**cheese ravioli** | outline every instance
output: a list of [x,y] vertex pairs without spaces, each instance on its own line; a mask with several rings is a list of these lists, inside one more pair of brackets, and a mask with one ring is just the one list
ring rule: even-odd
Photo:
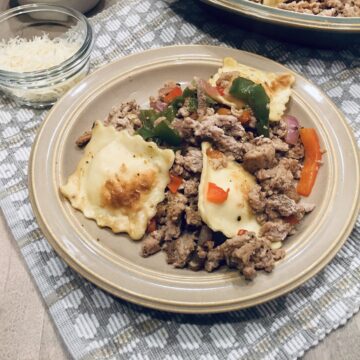
[[[199,188],[199,194],[198,207],[202,220],[214,231],[221,231],[226,237],[230,238],[238,234],[239,230],[243,230],[252,231],[256,233],[259,231],[260,227],[248,203],[248,193],[256,184],[254,177],[243,168],[242,165],[232,160],[227,159],[227,165],[221,168],[217,168],[213,166],[208,154],[211,146],[208,142],[202,143],[203,166]],[[207,199],[207,195],[209,183],[213,183],[224,190],[228,190],[227,200],[220,204],[213,203]]]
[[[223,65],[213,77],[209,81],[211,85],[215,86],[216,82],[223,73],[231,73],[233,78],[239,76],[245,78],[263,86],[265,91],[270,98],[269,111],[270,109],[269,118],[270,121],[279,121],[285,112],[286,105],[290,98],[292,92],[291,88],[295,81],[295,78],[292,74],[288,73],[277,74],[269,72],[265,72],[239,63],[234,59],[226,56],[223,61]],[[222,102],[230,106],[234,105],[236,107],[235,99],[229,100],[222,97]]]
[[154,142],[146,142],[140,135],[131,135],[125,130],[117,131],[111,126],[106,127],[98,120],[93,128],[91,140],[85,149],[85,153],[79,163],[76,170],[69,178],[66,184],[60,187],[61,192],[70,202],[73,207],[82,211],[85,216],[95,220],[99,226],[111,228],[114,233],[127,232],[132,239],[137,240],[141,239],[145,232],[149,220],[156,215],[156,205],[164,199],[165,189],[169,181],[169,172],[174,160],[174,154],[172,150],[162,150]]

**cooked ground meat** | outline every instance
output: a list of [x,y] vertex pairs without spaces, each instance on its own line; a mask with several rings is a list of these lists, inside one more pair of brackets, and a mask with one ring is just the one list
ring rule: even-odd
[[276,137],[280,138],[281,139],[285,139],[285,138],[287,134],[287,123],[283,120],[281,120],[277,122],[271,122],[270,125],[270,138],[272,139]]
[[270,219],[276,219],[280,217],[296,216],[296,218],[300,220],[303,216],[305,212],[304,208],[293,200],[283,194],[278,195],[272,195],[266,200],[265,211],[269,218]]
[[188,197],[197,196],[198,192],[199,183],[200,183],[199,179],[195,178],[191,178],[193,179],[185,180],[184,183],[183,187],[184,193],[184,195]]
[[264,211],[266,203],[266,193],[262,191],[262,190],[261,186],[257,185],[255,185],[248,194],[248,200],[250,205],[254,212],[258,213],[262,213]]
[[201,118],[206,114],[207,105],[206,100],[206,95],[202,87],[199,87],[197,93],[197,100],[198,104],[197,113],[198,117]]
[[185,210],[185,206],[188,200],[187,197],[180,193],[176,193],[174,194],[170,192],[167,192],[167,210],[166,215],[167,213],[167,219],[174,222],[179,220],[183,211]]
[[205,225],[202,225],[200,232],[196,250],[194,253],[192,258],[189,263],[189,267],[194,270],[199,270],[204,267],[209,251],[213,249],[215,244],[213,240],[212,241],[213,235],[212,231]]
[[[296,12],[322,16],[343,17],[360,17],[360,0],[284,0],[284,1],[276,5],[278,8],[282,9]],[[250,0],[255,2],[262,3],[262,0]]]
[[270,169],[261,169],[257,171],[255,175],[257,179],[260,183],[263,191],[270,195],[273,193],[284,192],[293,187],[294,187],[294,177],[292,171],[288,167],[286,163],[280,161],[278,165]]
[[249,204],[253,210],[257,215],[257,220],[263,225],[261,233],[268,234],[263,236],[275,241],[283,240],[293,230],[294,226],[290,226],[290,224],[276,221],[292,217],[294,221],[299,222],[303,217],[306,212],[305,208],[307,204],[299,204],[300,197],[296,190],[296,179],[300,173],[301,168],[301,164],[298,160],[290,158],[282,157],[276,165],[269,169],[263,168],[256,171],[255,175],[258,181],[259,185],[253,188],[248,194]]
[[199,256],[196,250],[192,255],[188,263],[188,267],[192,270],[194,271],[198,271],[202,269],[204,267],[205,259],[200,257]]
[[325,16],[350,17],[360,17],[360,0],[301,0],[291,1],[288,0],[283,3],[281,3],[277,6],[281,9],[310,14]]
[[304,203],[306,202],[302,203],[302,205],[304,209],[305,213],[308,213],[314,210],[315,208],[315,204],[311,203]]
[[92,133],[91,131],[85,131],[76,141],[76,145],[80,147],[84,147],[91,139]]
[[[147,257],[162,250],[166,253],[167,262],[178,268],[186,267],[195,271],[201,270],[212,271],[223,265],[239,270],[246,279],[254,279],[258,270],[272,271],[275,262],[284,257],[286,252],[282,249],[271,249],[272,243],[284,241],[286,237],[296,232],[296,225],[306,214],[314,209],[314,204],[302,203],[296,189],[304,161],[304,149],[300,139],[295,145],[286,144],[287,125],[285,121],[274,122],[270,123],[270,137],[256,136],[256,120],[251,113],[251,120],[242,125],[240,119],[244,110],[231,108],[231,115],[220,115],[216,113],[217,105],[209,106],[204,91],[198,91],[191,106],[189,98],[185,99],[176,110],[176,118],[170,123],[170,127],[177,131],[182,140],[181,150],[176,150],[174,164],[170,170],[171,174],[181,177],[182,183],[175,194],[166,189],[165,198],[158,206],[155,218],[156,230],[146,234],[142,242],[141,255]],[[203,141],[211,142],[211,147],[207,154],[212,168],[216,170],[227,167],[230,160],[234,160],[240,163],[255,176],[257,183],[248,194],[248,201],[261,227],[258,235],[248,232],[228,239],[221,233],[212,231],[208,226],[204,224],[198,210],[198,192],[203,163],[201,145]],[[114,126],[118,130],[126,129],[132,134],[141,127],[139,107],[134,100],[113,108],[103,123]],[[168,107],[163,98],[177,85],[169,81],[159,92],[158,97],[150,97],[150,104],[157,114]],[[226,87],[234,74],[224,74],[217,80],[217,86]],[[91,132],[86,132],[78,139],[77,144],[82,147],[91,139]],[[160,114],[153,124],[156,125],[168,119]],[[190,85],[190,91],[197,90]]]
[[[203,141],[204,138],[212,138],[212,134],[216,134],[218,133],[224,136],[231,137],[241,140],[242,138],[246,138],[246,132],[242,125],[235,116],[231,115],[220,115],[217,114],[205,117],[202,122],[198,122],[198,126],[195,127],[195,135],[200,137]],[[217,143],[216,139],[213,139],[214,143]]]
[[164,234],[164,230],[163,228],[154,231],[146,235],[142,242],[142,245],[141,254],[143,257],[147,257],[156,253],[161,250],[161,241],[163,240]]
[[182,118],[188,117],[190,116],[190,112],[188,106],[184,105],[186,106],[184,106],[180,108],[179,109],[177,115]]
[[289,144],[288,144],[279,138],[275,137],[272,139],[272,143],[275,149],[275,151],[283,152],[287,152],[289,149]]
[[235,116],[229,115],[211,115],[213,116],[204,117],[202,121],[195,120],[189,117],[182,120],[175,120],[172,122],[172,126],[180,135],[186,143],[193,144],[198,144],[202,141],[209,141],[218,149],[227,155],[231,155],[235,160],[242,160],[245,148],[242,140],[246,140],[247,134],[244,128]]
[[184,233],[175,240],[171,242],[166,243],[165,251],[167,255],[167,262],[175,267],[179,267],[180,268],[185,267],[191,255],[195,248],[195,235],[188,233]]
[[216,114],[208,117],[204,119],[205,123],[202,123],[202,131],[204,131],[204,128],[208,128],[212,126],[216,126],[224,130],[225,134],[233,137],[236,139],[242,139],[246,137],[246,132],[244,128],[235,115],[222,115]]
[[223,260],[224,260],[224,254],[220,246],[217,247],[209,251],[207,255],[206,260],[204,267],[206,271],[210,272],[218,268]]
[[225,261],[228,266],[236,268],[243,274],[246,279],[253,279],[256,275],[256,270],[264,270],[271,273],[275,263],[275,253],[277,258],[284,256],[279,252],[273,251],[271,248],[271,243],[269,240],[262,238],[257,238],[254,233],[248,232],[244,234],[227,240],[221,245],[216,248],[209,251],[205,265],[205,269],[208,271],[212,271],[220,266],[221,263]]
[[216,82],[216,85],[222,88],[226,88],[230,83],[234,76],[236,76],[239,74],[236,72],[224,72],[226,73],[222,73]]
[[197,202],[195,203],[193,203],[185,208],[185,219],[187,224],[190,225],[197,226],[201,226],[202,224],[202,220],[197,208]]
[[187,178],[191,177],[191,173],[201,173],[202,169],[202,154],[200,149],[193,147],[188,147],[182,156],[181,151],[177,151],[176,154],[173,169],[174,174]]
[[275,242],[279,241],[283,241],[294,227],[293,225],[287,222],[285,222],[281,220],[277,220],[275,221],[271,221],[267,222],[261,227],[259,235],[271,241]]
[[157,209],[156,216],[155,216],[157,224],[163,225],[166,223],[167,219],[167,197],[165,197],[164,201],[163,201],[157,205]]
[[302,144],[298,142],[297,144],[289,149],[288,154],[287,154],[289,158],[298,159],[302,159],[304,156],[304,148]]
[[104,125],[108,126],[110,125],[114,126],[118,131],[126,129],[132,135],[137,129],[141,127],[141,122],[139,118],[139,113],[140,109],[135,100],[131,100],[131,101],[121,104],[117,107],[113,107],[111,111],[107,117],[104,121]]
[[244,166],[249,172],[253,173],[261,169],[266,169],[272,167],[274,163],[275,157],[275,149],[274,145],[270,142],[271,143],[264,143],[258,146],[255,146],[247,152],[244,156]]
[[185,210],[187,202],[187,197],[180,193],[172,194],[171,192],[167,192],[166,206],[165,208],[166,214],[165,229],[165,233],[164,237],[165,241],[169,241],[180,236],[181,232],[181,224],[182,216]]
[[188,144],[196,145],[198,144],[198,140],[194,135],[195,129],[198,123],[197,121],[190,117],[186,117],[183,119],[174,119],[172,123],[171,124],[172,128],[176,130],[184,141]]
[[[187,267],[195,271],[201,270],[212,271],[223,265],[238,269],[246,279],[255,278],[257,270],[272,271],[276,261],[284,257],[285,253],[283,249],[271,249],[272,243],[282,241],[296,231],[296,225],[306,213],[313,210],[313,204],[302,204],[295,188],[303,165],[304,150],[300,140],[294,145],[286,144],[287,125],[285,121],[270,124],[270,138],[256,137],[255,120],[244,125],[239,121],[242,111],[232,111],[231,115],[214,114],[215,108],[207,107],[204,93],[199,92],[197,97],[198,105],[197,112],[191,108],[187,99],[177,111],[177,116],[170,125],[182,138],[181,150],[176,151],[175,160],[170,173],[181,177],[183,181],[176,194],[166,192],[166,199],[158,206],[156,218],[160,230],[150,234],[144,239],[143,256],[158,251],[162,247],[166,254],[168,263],[176,267]],[[248,193],[249,203],[261,227],[258,237],[250,232],[227,239],[221,234],[215,233],[203,223],[197,207],[198,199],[198,190],[202,168],[201,144],[204,140],[212,144],[211,150],[213,154],[208,153],[211,165],[215,169],[226,167],[229,159],[238,161],[255,176],[258,184]],[[231,75],[221,76],[218,82],[221,87],[230,81]],[[160,101],[159,97],[152,102]]]
[[295,202],[299,202],[301,198],[301,197],[297,192],[295,186],[292,186],[285,190],[284,189],[284,194],[289,198],[295,201]]
[[180,236],[181,232],[181,222],[179,221],[173,221],[167,220],[165,224],[165,233],[164,240],[166,241],[170,241]]

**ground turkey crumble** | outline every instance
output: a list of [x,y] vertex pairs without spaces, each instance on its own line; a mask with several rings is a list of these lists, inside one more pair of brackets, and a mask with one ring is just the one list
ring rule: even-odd
[[[257,137],[255,129],[256,119],[252,116],[250,121],[244,124],[239,121],[242,111],[232,109],[231,114],[227,115],[216,114],[217,104],[204,108],[204,101],[200,100],[197,109],[191,109],[186,102],[179,110],[171,125],[182,138],[181,150],[176,150],[174,163],[170,171],[172,175],[179,176],[184,180],[177,192],[173,193],[166,189],[165,198],[158,206],[155,218],[156,230],[146,234],[142,242],[141,256],[148,257],[162,250],[166,255],[167,262],[177,268],[188,268],[195,271],[203,269],[210,272],[224,265],[239,270],[246,279],[254,279],[258,270],[272,271],[276,261],[284,257],[286,252],[281,248],[281,242],[296,231],[296,226],[306,214],[314,209],[314,205],[300,203],[300,198],[295,189],[303,165],[304,149],[300,140],[294,145],[290,145],[285,142],[287,126],[284,120],[270,125],[270,138]],[[213,166],[225,167],[227,159],[237,160],[256,177],[257,184],[248,195],[248,201],[261,227],[258,236],[251,232],[244,232],[228,240],[223,234],[214,232],[203,222],[198,211],[198,190],[202,168],[201,141],[210,141],[213,148],[227,157]],[[113,126],[118,130],[126,129],[132,134],[142,126],[139,117],[139,107],[135,101],[130,101],[113,108],[103,124]],[[151,97],[150,104],[155,109],[165,109],[162,96],[160,92],[158,97]],[[84,146],[91,137],[91,132],[87,132],[78,139],[77,145]],[[167,86],[160,90],[166,93]]]
[[[291,11],[308,14],[324,16],[341,17],[360,17],[360,0],[285,0],[276,5],[278,8]],[[264,0],[250,0],[255,2],[262,3]]]

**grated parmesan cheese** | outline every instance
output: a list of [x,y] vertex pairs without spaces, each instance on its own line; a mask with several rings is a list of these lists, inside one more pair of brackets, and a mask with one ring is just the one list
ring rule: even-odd
[[45,72],[42,76],[35,80],[26,80],[27,73],[35,71],[44,70],[58,66],[76,53],[80,48],[83,42],[81,35],[82,31],[78,26],[74,26],[60,37],[50,39],[48,34],[44,33],[45,34],[28,39],[17,37],[7,40],[0,41],[0,70],[15,72],[24,74],[24,78],[19,81],[13,81],[13,79],[8,79],[3,75],[0,82],[0,90],[19,103],[39,108],[54,104],[58,98],[71,89],[74,85],[85,77],[89,69],[89,54],[82,57],[80,62],[78,61],[76,66],[68,67],[64,67],[63,71],[53,74]]
[[18,37],[13,38],[7,41],[3,40],[0,43],[0,69],[3,70],[17,72],[28,72],[42,70],[58,65],[72,56],[73,56],[80,47],[80,42],[69,38],[59,38],[50,39],[47,33],[40,36],[36,36],[31,39],[26,39]]

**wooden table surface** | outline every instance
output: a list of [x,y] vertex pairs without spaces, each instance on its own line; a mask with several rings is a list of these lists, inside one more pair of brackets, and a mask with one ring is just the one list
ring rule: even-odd
[[[8,227],[0,209],[0,348],[0,360],[65,360],[71,358],[65,347],[51,320],[44,303],[28,271],[15,241]],[[357,314],[344,326],[330,334],[317,346],[306,353],[302,360],[360,360],[360,314]],[[101,0],[98,6],[90,12],[90,16],[112,5],[117,0]],[[0,0],[0,11],[9,7],[9,1]],[[11,0],[12,5],[16,0]]]

